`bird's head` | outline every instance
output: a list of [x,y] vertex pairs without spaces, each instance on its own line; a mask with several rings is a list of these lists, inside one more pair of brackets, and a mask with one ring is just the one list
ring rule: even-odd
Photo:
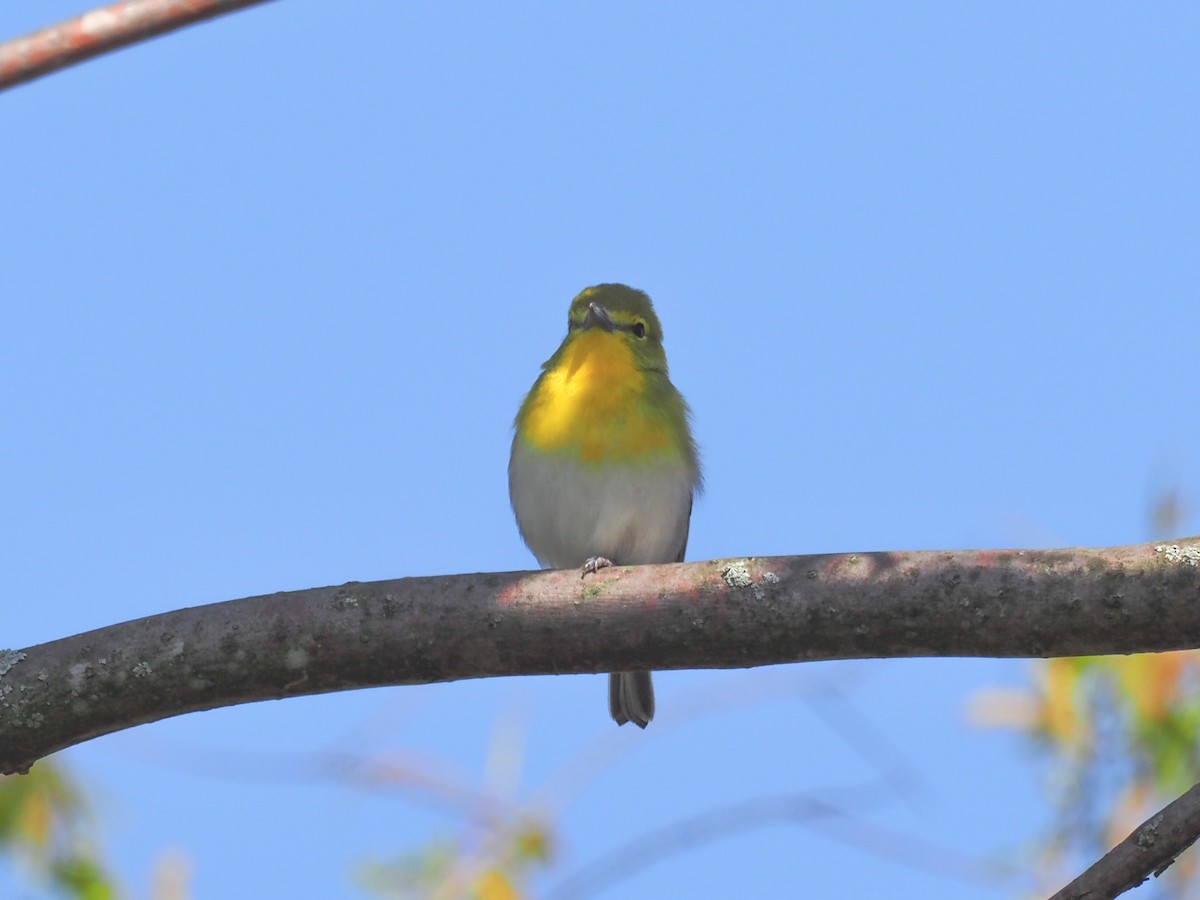
[[638,369],[666,371],[666,360],[662,342],[662,328],[649,297],[643,292],[621,284],[610,283],[589,287],[574,298],[569,309],[567,342],[587,336],[588,340],[599,340],[602,334],[625,345],[632,354]]

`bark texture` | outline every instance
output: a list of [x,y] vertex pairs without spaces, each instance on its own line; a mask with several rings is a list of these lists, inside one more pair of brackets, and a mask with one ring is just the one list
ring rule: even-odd
[[[520,572],[411,578],[273,594],[162,613],[19,650],[0,650],[0,773],[20,772],[51,752],[112,731],[196,710],[346,689],[504,675],[743,667],[812,660],[925,656],[1041,657],[1161,651],[1200,647],[1200,541],[1173,544],[1045,551],[893,552],[741,559],[608,569],[582,580],[578,572]],[[21,600],[10,600],[6,612],[19,616]]]

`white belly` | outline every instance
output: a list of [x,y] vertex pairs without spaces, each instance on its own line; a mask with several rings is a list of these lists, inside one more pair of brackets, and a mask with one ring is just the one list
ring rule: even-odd
[[682,559],[687,539],[693,489],[686,469],[660,463],[647,466],[592,468],[562,457],[541,455],[519,440],[515,441],[509,468],[510,496],[521,534],[541,565],[548,568],[580,567],[590,557],[604,557],[619,565],[673,562]]

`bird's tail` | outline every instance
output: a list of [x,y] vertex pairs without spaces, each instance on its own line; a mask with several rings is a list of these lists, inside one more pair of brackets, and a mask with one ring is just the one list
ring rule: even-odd
[[653,687],[650,671],[612,673],[609,677],[609,694],[610,714],[619,726],[631,721],[643,729],[652,720],[655,708]]

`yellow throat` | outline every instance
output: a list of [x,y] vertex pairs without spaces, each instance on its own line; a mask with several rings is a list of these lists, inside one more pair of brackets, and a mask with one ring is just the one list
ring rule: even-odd
[[681,455],[668,418],[654,415],[646,396],[646,374],[639,367],[623,333],[588,328],[568,335],[554,366],[546,370],[532,390],[519,419],[519,433],[538,451],[576,453],[584,463],[632,462],[648,456]]

